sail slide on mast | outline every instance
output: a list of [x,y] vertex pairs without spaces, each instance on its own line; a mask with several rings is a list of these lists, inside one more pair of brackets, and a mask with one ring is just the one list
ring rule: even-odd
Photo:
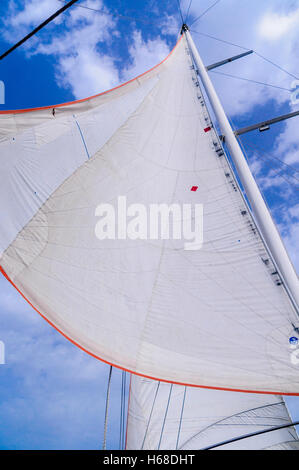
[[[66,337],[89,354],[117,367],[154,379],[193,386],[237,391],[299,395],[299,371],[296,342],[299,320],[284,283],[258,230],[209,115],[184,34],[168,58],[148,72],[110,91],[84,100],[44,108],[0,112],[0,169],[2,176],[0,191],[0,271],[39,314]],[[119,197],[125,197],[128,205],[135,204],[146,208],[154,204],[203,205],[203,243],[200,249],[185,250],[185,239],[156,239],[120,236],[99,240],[96,235],[99,204],[116,205]],[[116,234],[121,225],[116,220]]]
[[[127,437],[126,450],[203,450],[221,443],[228,442],[215,448],[222,450],[299,450],[299,440],[282,397],[277,395],[246,394],[242,393],[213,390],[204,390],[192,387],[186,387],[159,382],[132,375],[130,391],[130,404],[128,412]],[[244,439],[238,439],[249,434],[256,434]],[[280,429],[270,430],[281,427]]]

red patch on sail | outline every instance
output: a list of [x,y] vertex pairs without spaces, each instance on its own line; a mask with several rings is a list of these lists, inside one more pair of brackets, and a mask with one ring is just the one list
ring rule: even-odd
[[193,186],[191,189],[191,191],[196,192],[198,190],[198,186]]
[[208,133],[207,132],[211,131],[211,127],[210,126],[206,128],[205,127],[204,132]]

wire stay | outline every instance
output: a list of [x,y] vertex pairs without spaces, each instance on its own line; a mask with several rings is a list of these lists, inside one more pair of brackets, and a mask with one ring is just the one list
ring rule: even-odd
[[[132,21],[140,21],[145,23],[154,24],[161,24],[160,20],[154,21],[144,17],[137,17],[125,15],[123,15],[115,11],[108,11],[103,9],[99,9],[93,8],[89,6],[80,4],[77,4],[76,7],[85,9],[91,11],[104,14],[109,14],[109,15],[117,17],[121,19]],[[59,0],[60,2],[65,3],[65,0]]]
[[192,3],[193,0],[190,0],[188,8],[186,13],[185,20],[186,21],[182,22],[186,24],[187,22],[187,20],[189,13]]
[[79,0],[71,0],[61,8],[58,10],[47,19],[38,26],[32,31],[28,34],[22,39],[9,49],[0,56],[0,61],[27,41],[29,39],[33,36],[39,31],[52,21]]
[[200,15],[190,24],[190,27],[196,22],[200,19],[214,7],[222,0],[218,0],[215,2]]
[[106,397],[105,414],[104,425],[104,429],[103,444],[102,449],[104,450],[106,449],[107,437],[108,417],[109,404],[110,394],[111,381],[112,373],[112,366],[110,366],[108,380]]
[[[273,166],[270,167],[276,175],[284,180],[288,184],[295,187],[299,187],[298,186],[299,179],[293,174],[288,173],[282,174],[281,173],[283,170],[282,166],[283,164],[286,168],[295,173],[299,173],[297,169],[287,164],[281,160],[258,147],[247,141],[246,142],[246,146],[250,147],[251,152],[258,153],[258,156],[262,158],[266,163],[270,164],[269,159],[271,159],[281,165],[279,169],[272,168]],[[245,145],[244,141],[242,141],[241,137],[238,137],[238,140],[242,147],[245,153]],[[288,179],[288,178],[292,178],[297,181],[297,183]]]
[[[221,38],[216,37],[205,33],[193,30],[190,29],[191,32],[197,34],[204,36],[217,41],[221,42],[225,44],[231,45],[247,51],[250,51],[251,49],[243,47],[238,44],[230,42]],[[288,75],[296,79],[299,79],[298,76],[295,75],[271,60],[267,58],[256,51],[254,49],[253,51],[256,55],[269,63],[280,70],[284,72]]]
[[299,421],[297,421],[292,423],[284,425],[273,427],[269,429],[264,429],[264,430],[251,433],[244,435],[228,440],[213,445],[200,450],[209,450],[229,444],[235,442],[252,437],[261,435],[267,433],[273,432],[274,431],[283,429],[299,425]]
[[212,69],[211,73],[222,75],[227,77],[241,80],[251,82],[257,84],[274,88],[286,91],[291,92],[291,89],[286,88],[275,85],[262,82],[251,79],[246,78],[237,76],[234,75],[221,72],[217,72],[213,70]]
[[183,25],[184,21],[181,8],[180,4],[180,0],[177,0],[177,3],[179,12],[181,19]]

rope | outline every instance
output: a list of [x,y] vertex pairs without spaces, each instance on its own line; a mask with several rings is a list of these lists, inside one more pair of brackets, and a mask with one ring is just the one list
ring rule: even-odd
[[167,405],[163,421],[163,423],[160,436],[158,447],[158,451],[160,448],[160,447],[164,430],[166,419],[168,413],[168,409],[169,407],[170,401],[173,385],[172,383],[170,389],[169,393]]
[[176,451],[178,448],[179,440],[180,436],[182,421],[183,414],[185,402],[187,388],[186,385],[184,391],[184,395],[183,399],[181,412],[179,424],[177,439],[176,444]]
[[146,438],[148,430],[152,415],[154,407],[156,400],[160,385],[160,382],[158,382],[156,391],[153,402],[151,410],[148,421],[145,433],[142,444],[141,449],[142,451],[143,449]]
[[20,46],[33,36],[44,27],[62,13],[79,0],[72,0],[66,4],[60,9],[58,10],[53,14],[46,20],[43,22],[31,32],[22,39],[17,43],[0,56],[0,60],[1,60]]
[[103,445],[102,448],[104,451],[106,448],[107,435],[108,415],[109,404],[110,390],[111,382],[112,370],[112,366],[110,366],[109,374],[108,379],[107,389],[106,400],[105,412],[104,429]]

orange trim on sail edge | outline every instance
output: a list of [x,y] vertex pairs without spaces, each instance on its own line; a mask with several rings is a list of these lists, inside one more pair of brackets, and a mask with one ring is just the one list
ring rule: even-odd
[[153,380],[171,384],[205,389],[216,390],[228,391],[233,392],[250,393],[257,394],[276,395],[289,396],[299,396],[299,393],[290,393],[267,391],[246,390],[230,388],[212,386],[191,384],[163,379],[154,377],[140,373],[131,370],[121,366],[108,361],[96,355],[82,346],[78,343],[69,337],[53,323],[32,304],[14,283],[9,277],[0,264],[0,271],[3,275],[11,284],[36,312],[54,328],[64,337],[68,340],[73,344],[91,356],[109,365],[132,374]]
[[181,36],[177,42],[174,47],[166,57],[160,62],[154,66],[150,69],[135,77],[117,86],[105,91],[89,97],[81,99],[54,105],[49,105],[41,107],[10,110],[4,110],[0,111],[0,115],[7,114],[18,114],[36,111],[49,109],[53,109],[81,103],[98,97],[107,94],[124,86],[140,78],[158,67],[162,64],[169,58],[176,48],[180,42],[183,36]]

